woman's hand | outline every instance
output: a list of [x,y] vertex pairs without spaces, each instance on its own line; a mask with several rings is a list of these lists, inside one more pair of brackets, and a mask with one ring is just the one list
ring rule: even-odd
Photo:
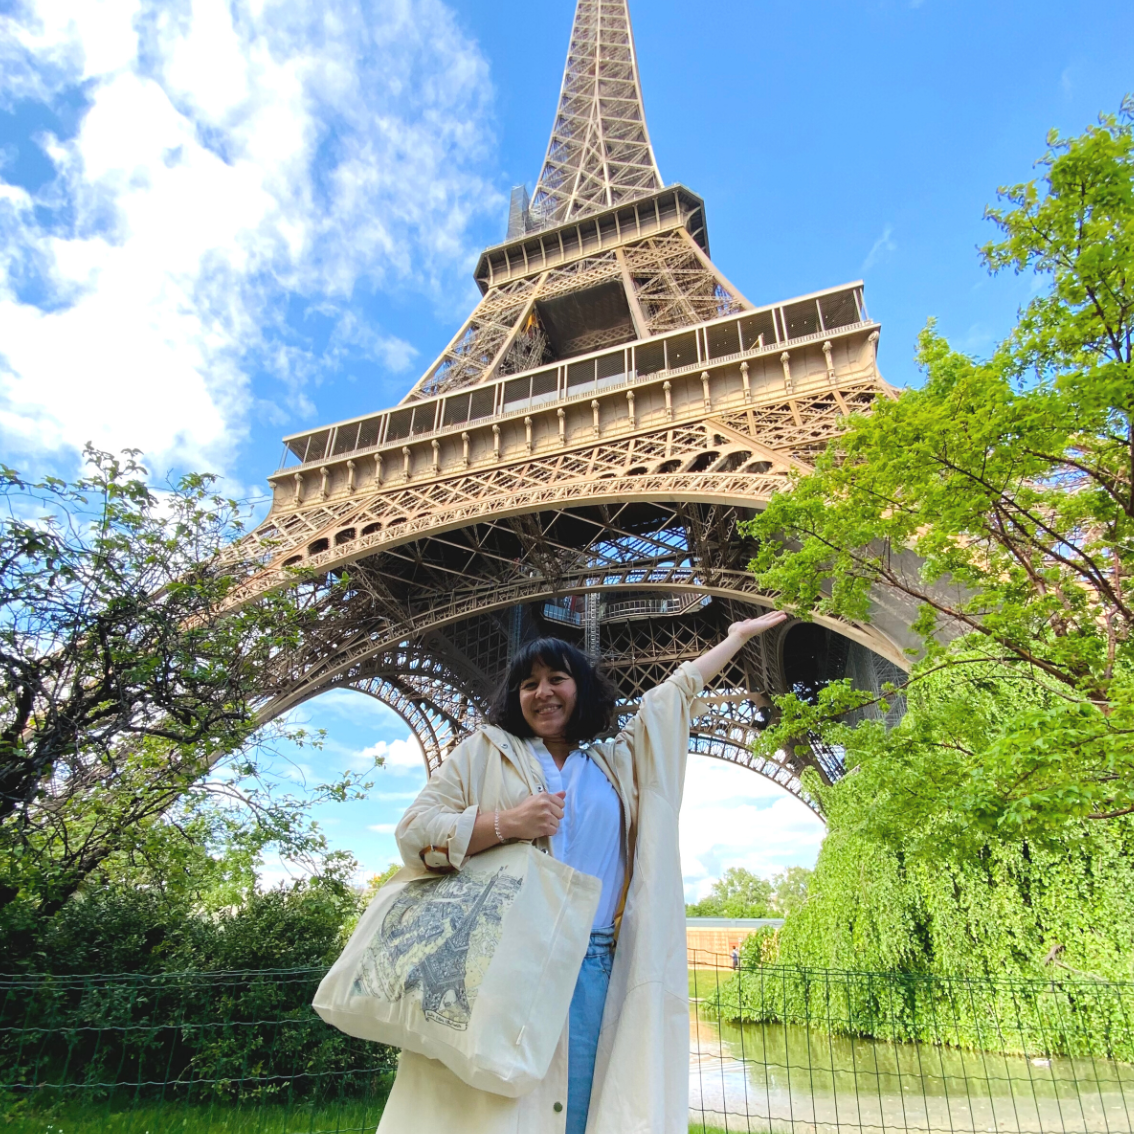
[[530,796],[517,807],[500,813],[500,831],[506,839],[517,839],[527,841],[553,836],[557,833],[565,812],[565,792],[553,793],[543,792]]
[[727,636],[724,641],[715,646],[693,662],[706,684],[713,680],[750,639],[788,620],[789,615],[781,611],[773,611],[759,617],[737,622],[731,625]]
[[789,615],[782,611],[772,611],[756,618],[740,621],[732,624],[727,632],[730,637],[737,637],[745,642],[788,620]]

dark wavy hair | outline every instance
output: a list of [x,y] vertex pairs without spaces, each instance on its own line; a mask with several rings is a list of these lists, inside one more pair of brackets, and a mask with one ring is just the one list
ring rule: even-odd
[[577,690],[576,705],[567,725],[565,739],[575,742],[591,740],[610,730],[614,722],[619,693],[613,682],[599,671],[584,653],[568,642],[555,638],[539,638],[522,646],[510,663],[505,679],[495,694],[488,715],[488,722],[522,738],[529,738],[535,735],[523,715],[520,704],[519,687],[530,675],[538,660],[549,668],[563,670],[574,678]]

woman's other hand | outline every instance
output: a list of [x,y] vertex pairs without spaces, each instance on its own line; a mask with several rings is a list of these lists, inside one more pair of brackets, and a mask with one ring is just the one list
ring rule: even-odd
[[553,836],[557,833],[565,812],[565,792],[552,793],[542,792],[528,797],[521,805],[500,814],[500,829],[505,838],[529,841]]
[[553,836],[558,832],[565,811],[565,792],[551,793],[541,792],[528,798],[517,807],[499,812],[485,811],[477,815],[466,855],[471,857],[500,844],[500,835],[505,841],[512,840],[532,841]]

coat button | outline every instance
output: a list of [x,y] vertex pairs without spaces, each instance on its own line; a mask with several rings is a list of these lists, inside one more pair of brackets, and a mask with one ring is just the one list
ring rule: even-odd
[[554,1113],[560,1113],[563,1109],[563,1103],[556,1101],[553,1106]]

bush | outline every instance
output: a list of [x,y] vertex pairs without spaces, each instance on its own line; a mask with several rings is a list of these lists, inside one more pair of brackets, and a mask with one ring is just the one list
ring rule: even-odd
[[750,934],[742,943],[739,951],[741,966],[746,969],[758,966],[774,964],[778,961],[780,950],[780,934],[777,928],[765,926]]
[[324,969],[228,973],[189,972],[131,977],[55,976],[0,978],[0,1064],[8,1094],[47,1105],[69,1098],[95,1102],[128,1092],[138,1096],[191,1101],[302,1101],[370,1095],[383,1089],[393,1074],[395,1054],[391,1049],[350,1038],[321,1022],[310,1004]]
[[310,1006],[317,984],[344,944],[345,927],[357,917],[360,897],[336,880],[314,879],[287,888],[249,894],[240,906],[216,912],[191,907],[156,890],[99,889],[78,894],[45,926],[36,927],[19,909],[9,905],[0,935],[10,976],[0,978],[0,1058],[5,1086],[19,1098],[51,1103],[64,1096],[88,1100],[105,1098],[125,1089],[187,1100],[315,1100],[379,1095],[389,1084],[396,1056],[392,1049],[352,1039],[323,1023]]
[[240,905],[214,912],[157,890],[105,888],[80,892],[44,925],[16,902],[6,910],[0,928],[0,945],[6,971],[63,974],[152,974],[177,971],[248,970],[327,967],[335,959],[344,941],[344,927],[357,919],[360,897],[339,881],[316,878],[285,888],[247,894]]

